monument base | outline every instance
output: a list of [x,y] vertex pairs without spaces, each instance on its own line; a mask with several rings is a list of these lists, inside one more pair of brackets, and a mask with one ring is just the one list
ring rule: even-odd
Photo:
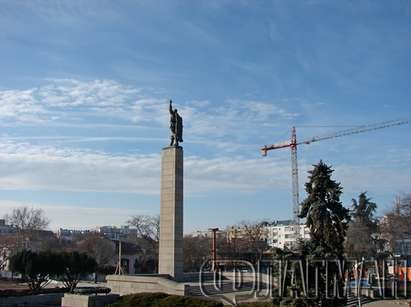
[[149,274],[145,275],[110,275],[106,276],[107,286],[111,289],[111,293],[123,295],[152,292],[150,293],[159,292],[166,293],[172,295],[187,296],[189,293],[189,285],[184,282],[178,282],[170,278],[170,275],[154,274]]
[[168,275],[172,276],[174,280],[182,280],[184,275],[183,270],[183,149],[179,146],[171,146],[162,149],[160,208],[160,222],[159,245],[159,266],[158,271],[160,275]]
[[100,295],[85,295],[77,294],[65,293],[63,299],[62,297],[61,306],[80,307],[99,306],[101,307],[110,304],[114,303],[119,299],[119,295],[114,294]]

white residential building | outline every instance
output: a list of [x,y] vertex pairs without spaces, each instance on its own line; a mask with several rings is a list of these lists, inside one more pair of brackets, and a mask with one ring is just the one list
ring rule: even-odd
[[136,235],[138,231],[134,228],[130,228],[129,226],[123,226],[119,227],[113,226],[102,226],[97,229],[97,232],[104,236],[105,237],[111,240],[118,240],[122,237],[124,237],[128,235]]
[[0,235],[5,235],[10,234],[14,232],[15,232],[15,228],[9,225],[7,225],[5,219],[0,219]]
[[70,229],[66,229],[60,228],[56,233],[57,238],[61,240],[68,241],[73,241],[76,237],[92,233],[92,231],[88,230],[82,230]]
[[[267,242],[269,246],[282,249],[286,247],[290,247],[297,242],[295,234],[296,229],[296,225],[294,225],[292,221],[288,220],[286,221],[278,221],[271,224],[265,226],[266,230],[266,236]],[[299,238],[307,241],[310,237],[310,233],[308,227],[303,224],[299,224],[299,234],[300,232]]]

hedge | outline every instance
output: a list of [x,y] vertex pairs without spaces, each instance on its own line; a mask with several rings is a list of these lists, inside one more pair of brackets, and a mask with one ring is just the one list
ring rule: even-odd
[[223,307],[224,305],[220,303],[197,298],[189,297],[185,297],[173,295],[169,295],[164,293],[141,293],[137,294],[122,296],[119,301],[115,303],[108,306],[109,307],[166,307],[170,306],[183,307]]
[[248,303],[245,303],[239,304],[239,307],[278,307],[279,305],[280,304],[269,302],[252,302]]
[[[140,293],[136,294],[123,296],[116,303],[106,306],[109,307],[178,307],[223,307],[223,303],[199,298],[170,295],[163,293]],[[276,307],[281,306],[298,307],[317,306],[314,301],[299,299],[289,299],[281,302],[281,305],[279,301],[267,302],[252,302],[239,304],[239,307]]]

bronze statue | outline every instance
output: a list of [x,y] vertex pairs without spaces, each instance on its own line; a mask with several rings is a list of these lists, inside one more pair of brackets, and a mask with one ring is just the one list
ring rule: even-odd
[[172,102],[170,99],[169,109],[170,117],[170,121],[171,139],[170,146],[179,146],[179,142],[183,142],[182,136],[183,132],[183,122],[182,117],[178,114],[177,109],[173,110],[172,106]]

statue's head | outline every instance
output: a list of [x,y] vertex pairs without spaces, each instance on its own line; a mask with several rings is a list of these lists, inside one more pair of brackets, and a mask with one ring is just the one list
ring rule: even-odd
[[179,111],[176,109],[174,109],[174,113],[177,113]]

